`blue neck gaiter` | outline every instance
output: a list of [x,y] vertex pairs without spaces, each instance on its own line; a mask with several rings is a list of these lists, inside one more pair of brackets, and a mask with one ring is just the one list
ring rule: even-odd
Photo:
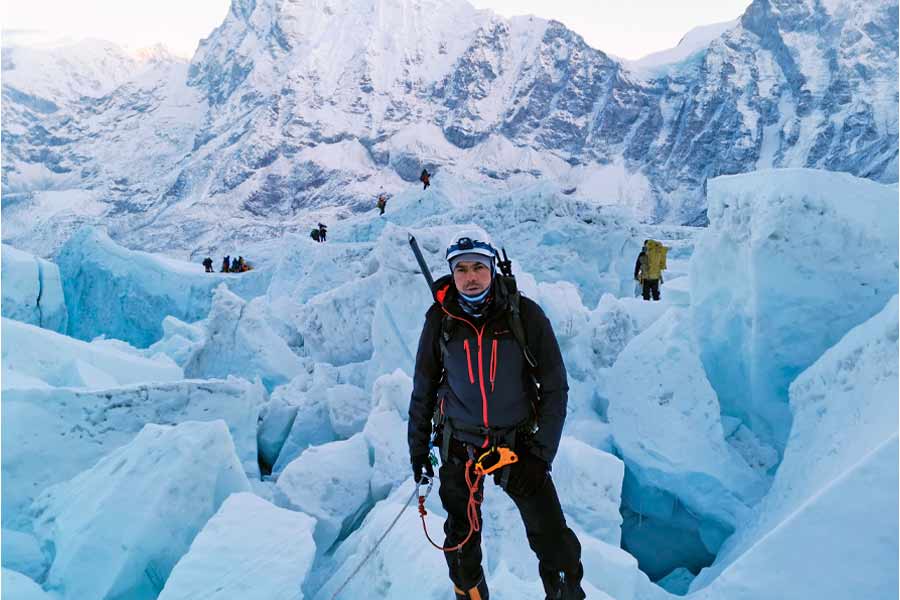
[[490,301],[490,297],[491,285],[480,294],[472,296],[459,292],[458,303],[465,313],[475,318],[481,318],[486,308]]

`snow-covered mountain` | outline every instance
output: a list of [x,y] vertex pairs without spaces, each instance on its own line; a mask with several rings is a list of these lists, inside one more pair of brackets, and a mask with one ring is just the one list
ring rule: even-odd
[[[738,21],[692,30],[674,50],[632,64],[615,60],[556,22],[527,17],[504,19],[459,0],[234,0],[226,18],[187,62],[158,47],[134,54],[96,41],[54,48],[4,47],[2,105],[2,587],[11,599],[331,598],[346,582],[342,598],[444,598],[451,593],[442,554],[429,550],[415,512],[409,509],[387,539],[382,536],[413,493],[405,439],[416,344],[429,298],[406,236],[414,232],[433,273],[445,274],[444,248],[451,233],[478,226],[511,252],[520,290],[541,305],[558,338],[569,382],[566,428],[552,472],[567,519],[582,543],[586,593],[591,600],[748,600],[890,598],[897,589],[897,428],[898,12],[896,0],[756,0]],[[534,558],[512,501],[490,484],[483,503],[485,572],[497,598],[544,599]],[[662,301],[644,302],[634,297],[633,267],[642,240],[653,237],[669,247]],[[198,259],[227,253],[249,258],[252,272],[206,274]],[[429,531],[439,532],[444,514],[436,491],[427,499]],[[321,219],[329,223],[328,243],[313,243],[307,229]],[[382,216],[372,206],[381,190],[392,195]],[[426,192],[416,179],[423,166],[435,174]]]
[[[118,45],[101,40],[92,39],[72,44],[47,48],[20,46],[5,48],[2,65],[4,94],[10,94],[11,104],[29,104],[19,94],[36,97],[35,109],[42,108],[41,101],[52,103],[58,109],[63,105],[76,103],[83,97],[99,98],[110,93],[133,76],[138,67],[138,61],[124,52]],[[51,112],[52,106],[46,105],[46,112]]]
[[617,62],[557,22],[528,17],[505,19],[460,0],[329,0],[323,1],[235,0],[225,20],[200,46],[189,66],[167,56],[144,63],[92,47],[90,52],[5,50],[3,62],[3,238],[46,255],[55,249],[77,223],[104,221],[114,237],[143,248],[173,252],[215,249],[228,242],[260,240],[305,229],[319,217],[340,218],[370,207],[380,189],[392,194],[413,185],[423,166],[465,189],[513,190],[548,180],[560,191],[597,205],[621,205],[641,220],[705,223],[706,178],[761,168],[801,166],[843,171],[884,182],[897,181],[897,13],[896,2],[756,0],[738,21],[710,41],[710,30],[687,36],[685,57],[651,72]]

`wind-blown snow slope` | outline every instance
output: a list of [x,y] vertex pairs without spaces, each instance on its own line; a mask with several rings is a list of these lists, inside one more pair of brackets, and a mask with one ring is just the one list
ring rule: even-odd
[[34,48],[23,46],[4,47],[4,91],[16,91],[33,95],[36,107],[41,106],[37,100],[59,104],[76,103],[83,97],[98,98],[105,96],[140,70],[142,61],[127,54],[115,44],[95,39],[89,39],[82,42],[47,48]]

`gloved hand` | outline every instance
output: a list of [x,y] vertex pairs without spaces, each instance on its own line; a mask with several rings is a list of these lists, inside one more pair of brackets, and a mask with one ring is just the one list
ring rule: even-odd
[[434,472],[429,453],[421,455],[411,457],[411,462],[413,475],[415,483],[420,483],[422,478],[423,472],[430,478],[434,476]]
[[526,450],[518,454],[519,461],[505,468],[511,469],[506,489],[510,494],[521,497],[531,496],[538,492],[546,482],[549,476],[549,467],[548,463]]

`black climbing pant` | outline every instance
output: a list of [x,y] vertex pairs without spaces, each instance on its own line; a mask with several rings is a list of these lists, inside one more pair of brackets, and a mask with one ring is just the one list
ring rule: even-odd
[[659,279],[644,279],[643,281],[642,294],[643,300],[648,301],[652,298],[655,302],[660,300]]
[[[548,477],[546,483],[533,496],[521,497],[509,494],[516,505],[524,523],[529,544],[539,561],[539,571],[548,597],[553,598],[579,599],[584,597],[580,584],[583,571],[581,563],[581,546],[574,532],[567,526],[552,478]],[[444,526],[445,536],[444,547],[455,546],[465,538],[469,530],[467,511],[469,492],[465,478],[465,460],[452,455],[457,453],[451,449],[451,457],[440,469],[440,498],[448,516]],[[450,578],[456,587],[465,590],[475,586],[483,578],[481,540],[481,532],[474,532],[470,540],[460,550],[445,553],[449,569]],[[574,594],[557,596],[561,575]],[[483,480],[476,495],[479,502],[483,497],[484,487]],[[481,510],[478,506],[478,518],[481,523]]]

